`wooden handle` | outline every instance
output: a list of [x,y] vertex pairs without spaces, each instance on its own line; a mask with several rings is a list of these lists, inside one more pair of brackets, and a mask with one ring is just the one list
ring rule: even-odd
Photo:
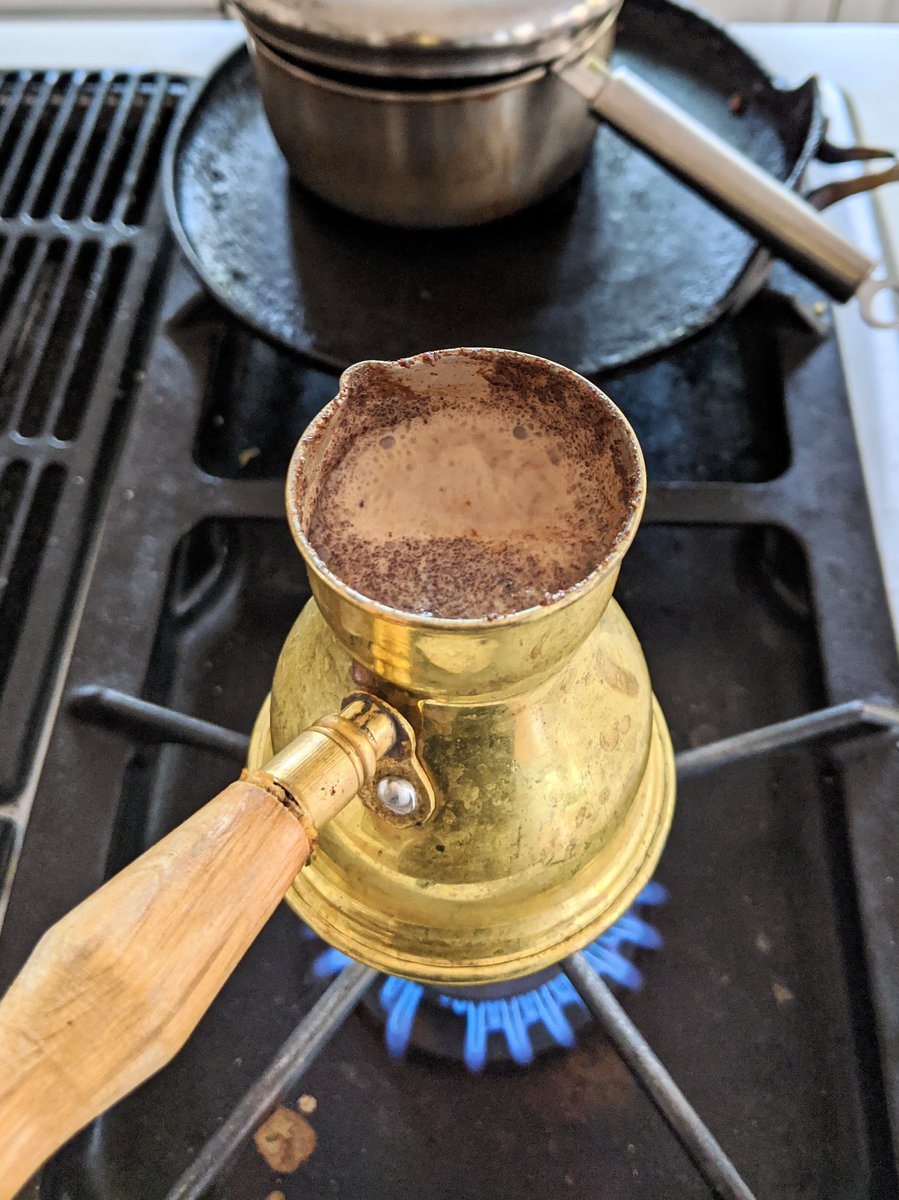
[[0,1198],[11,1199],[49,1155],[81,1127],[167,1063],[181,1047],[310,854],[310,842],[302,822],[272,792],[251,782],[235,782],[56,924],[42,938],[0,1006]]
[[349,698],[340,714],[324,717],[277,754],[263,770],[229,787],[68,914],[44,935],[0,1004],[0,1200],[10,1200],[40,1165],[74,1133],[166,1064],[182,1046],[309,856],[317,828],[347,804],[374,775],[379,758],[394,746],[398,716],[382,702],[361,693]]

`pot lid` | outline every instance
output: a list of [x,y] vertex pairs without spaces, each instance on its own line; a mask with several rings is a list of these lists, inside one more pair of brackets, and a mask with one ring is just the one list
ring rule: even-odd
[[622,0],[444,0],[236,0],[254,35],[296,58],[344,71],[382,76],[402,76],[418,78],[477,77],[508,74],[561,57],[605,19],[612,22]]

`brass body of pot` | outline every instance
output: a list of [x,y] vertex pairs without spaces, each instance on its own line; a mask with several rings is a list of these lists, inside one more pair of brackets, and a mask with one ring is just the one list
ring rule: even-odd
[[[288,891],[287,901],[318,935],[350,956],[385,972],[444,987],[484,984],[534,973],[589,943],[628,909],[654,872],[673,816],[675,781],[672,747],[637,637],[612,595],[622,558],[637,529],[646,488],[642,456],[630,426],[608,398],[581,377],[545,360],[505,351],[443,351],[394,364],[364,363],[343,374],[340,396],[317,417],[297,447],[288,477],[287,501],[292,530],[308,568],[313,594],[287,638],[276,668],[272,691],[253,730],[249,766],[258,767],[322,714],[339,708],[344,696],[362,690],[380,695],[404,716],[414,732],[418,807],[406,816],[387,811],[377,800],[377,787],[335,816],[322,830],[311,862]],[[492,398],[481,368],[499,358],[520,373],[524,391],[533,377],[542,395],[553,388],[595,405],[632,492],[627,516],[603,559],[586,579],[549,603],[491,619],[443,619],[391,609],[352,590],[329,571],[306,538],[310,505],[341,424],[374,382],[388,390],[399,370],[406,390],[482,388],[485,404]],[[388,758],[378,767],[383,777],[411,772]]]

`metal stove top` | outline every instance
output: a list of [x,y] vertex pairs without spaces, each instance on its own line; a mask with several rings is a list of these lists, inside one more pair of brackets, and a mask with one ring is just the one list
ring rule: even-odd
[[[43,929],[232,778],[284,636],[309,592],[282,516],[281,478],[297,434],[335,389],[334,375],[292,362],[228,320],[203,296],[169,244],[154,183],[161,141],[188,88],[162,76],[13,74],[0,80],[0,417],[0,509],[4,513],[0,605],[0,837],[5,875],[0,987],[14,975]],[[666,946],[639,959],[645,987],[623,1001],[627,1011],[759,1197],[894,1197],[899,1126],[899,918],[893,809],[899,778],[896,733],[877,731],[878,710],[850,706],[797,732],[832,735],[777,749],[796,729],[682,758],[679,809],[658,876],[671,898],[653,917]],[[835,342],[825,319],[810,322],[771,288],[746,310],[664,359],[602,383],[631,419],[645,450],[651,486],[644,525],[625,563],[617,594],[639,634],[679,751],[858,699],[899,697],[897,666]],[[315,1097],[316,1150],[296,1173],[277,1176],[249,1141],[209,1194],[239,1200],[311,1195],[454,1197],[708,1197],[707,1186],[598,1027],[581,1030],[576,1049],[545,1052],[527,1069],[500,1064],[475,1077],[460,1064],[413,1050],[400,1062],[386,1056],[378,1015],[361,1006],[350,1015],[296,1090]],[[30,1188],[42,1200],[154,1200],[187,1168],[324,988],[311,967],[320,950],[285,908],[273,918],[175,1063],[73,1141]]]

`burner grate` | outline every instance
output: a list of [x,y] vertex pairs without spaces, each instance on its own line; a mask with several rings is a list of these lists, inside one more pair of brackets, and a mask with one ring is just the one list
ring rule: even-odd
[[[534,1061],[530,1026],[543,1023],[559,1046],[573,1047],[574,1034],[564,1010],[575,1002],[590,1011],[671,1128],[714,1194],[730,1200],[754,1200],[752,1192],[637,1028],[622,1009],[601,977],[605,975],[630,988],[639,987],[640,974],[617,950],[626,941],[655,948],[662,942],[657,931],[629,913],[590,946],[566,959],[560,972],[538,988],[502,999],[481,1000],[439,995],[432,997],[465,1019],[464,1059],[471,1070],[479,1071],[486,1065],[489,1034],[504,1034],[512,1059],[521,1066]],[[316,956],[311,972],[317,977],[338,977],[292,1033],[282,1049],[168,1193],[165,1200],[197,1200],[234,1158],[257,1124],[300,1083],[313,1060],[350,1014],[353,999],[363,999],[377,976],[374,971],[329,948]],[[814,738],[835,737],[856,731],[899,728],[899,706],[857,700],[749,731],[677,755],[678,777],[742,762],[748,758],[801,745]],[[93,720],[126,716],[134,732],[205,747],[212,746],[216,727],[124,694],[96,691],[82,696],[81,715]],[[401,1056],[407,1047],[416,1012],[427,988],[388,975],[380,987],[380,1004],[387,1014],[386,1041],[391,1056]],[[215,736],[226,754],[236,749],[239,736],[219,727]],[[664,889],[650,883],[638,902],[657,904],[667,899]]]
[[[237,386],[227,409],[210,379],[216,355],[226,354],[221,371],[260,385],[303,368],[276,364],[262,346],[251,357],[264,376],[225,346],[231,333],[177,265],[167,280],[163,318],[125,441],[67,680],[70,702],[59,710],[0,949],[0,971],[11,974],[44,927],[228,781],[245,742],[227,729],[248,729],[270,679],[277,650],[308,591],[283,521],[282,485],[270,461],[303,430],[303,405],[277,404],[278,440],[259,447],[251,412],[237,433],[214,416],[241,412]],[[760,757],[701,778],[696,757],[662,866],[673,897],[659,921],[669,949],[653,961],[653,986],[628,1001],[629,1015],[762,1196],[799,1194],[890,1195],[889,1077],[880,1073],[872,1004],[889,993],[889,963],[875,974],[863,958],[862,933],[878,929],[866,905],[882,875],[862,870],[851,885],[850,851],[864,860],[889,848],[878,814],[889,814],[897,761],[889,734],[866,737],[862,754],[847,744]],[[872,547],[859,511],[864,501],[833,345],[783,327],[769,297],[753,310],[777,344],[782,406],[793,452],[787,470],[766,483],[665,479],[665,444],[650,448],[648,519],[623,568],[619,594],[640,635],[677,745],[695,747],[860,696],[895,695],[896,684]],[[434,1137],[450,1148],[462,1138],[478,1163],[478,1187],[493,1196],[628,1193],[632,1163],[623,1153],[596,1156],[595,1145],[631,1145],[646,1187],[658,1197],[697,1198],[708,1192],[603,1038],[587,1035],[563,1055],[545,1055],[516,1077],[514,1114],[502,1067],[473,1079],[451,1063],[389,1063],[378,1031],[361,1017],[346,1024],[304,1086],[317,1095],[320,1148],[294,1186],[327,1189],[339,1173],[341,1195],[366,1194],[372,1180],[384,1180],[384,1193],[465,1194],[468,1168],[434,1180]],[[316,995],[311,946],[297,937],[296,917],[282,911],[268,925],[199,1032],[169,1069],[108,1114],[46,1170],[39,1195],[57,1200],[75,1177],[86,1197],[149,1195],[191,1163]],[[272,1182],[251,1146],[237,1158],[227,1186],[239,1197],[265,1195]],[[866,722],[880,710],[852,704],[811,724]],[[348,1126],[368,1151],[367,1158],[335,1158],[323,1148],[344,1145]],[[661,386],[643,420],[665,424],[670,397]],[[515,1173],[502,1166],[505,1141],[519,1131]],[[89,813],[70,781],[91,779]],[[432,1115],[423,1128],[408,1105]],[[159,1121],[177,1105],[179,1123]],[[186,723],[172,708],[204,717]],[[781,1003],[774,982],[792,994]]]
[[[67,683],[72,704],[59,713],[20,873],[0,947],[0,970],[14,969],[41,928],[230,780],[243,738],[268,685],[277,651],[308,590],[283,520],[282,485],[269,459],[302,432],[305,414],[291,403],[275,406],[280,438],[241,467],[239,453],[258,444],[250,413],[238,434],[213,418],[241,412],[237,386],[227,409],[210,376],[232,333],[176,267],[166,289],[164,319],[118,470],[117,489],[133,489],[136,501],[111,507]],[[658,921],[669,949],[653,961],[653,985],[627,1002],[630,1016],[761,1195],[822,1194],[836,1180],[846,1194],[889,1195],[888,1081],[880,1074],[871,1003],[881,979],[866,970],[856,908],[866,897],[849,886],[849,849],[868,855],[886,842],[863,828],[887,801],[896,764],[889,735],[874,735],[854,754],[851,744],[758,757],[703,778],[695,758],[662,866],[673,897]],[[788,471],[765,483],[659,481],[650,488],[647,521],[621,572],[621,599],[641,637],[677,746],[694,747],[857,697],[896,693],[873,551],[858,517],[863,498],[832,341],[817,342],[778,321],[780,309],[762,297],[754,309],[777,345],[783,409],[793,451]],[[434,1136],[455,1144],[461,1136],[478,1162],[478,1185],[493,1196],[556,1194],[563,1185],[572,1198],[629,1189],[630,1163],[624,1154],[595,1155],[595,1145],[635,1145],[635,1160],[652,1195],[698,1198],[708,1192],[602,1037],[586,1036],[564,1054],[542,1056],[515,1081],[516,1172],[499,1171],[509,1115],[509,1084],[502,1067],[474,1078],[450,1063],[390,1065],[378,1030],[362,1015],[345,1026],[303,1086],[317,1095],[320,1147],[345,1144],[347,1125],[369,1150],[365,1161],[317,1152],[295,1187],[327,1189],[338,1171],[341,1195],[364,1194],[373,1179],[424,1196],[466,1191],[469,1174],[449,1175],[443,1193],[429,1170]],[[283,911],[270,922],[203,1027],[167,1071],[98,1122],[46,1171],[41,1200],[66,1195],[66,1179],[79,1178],[86,1196],[147,1194],[191,1163],[316,995],[311,945],[297,938],[296,917]],[[227,1186],[238,1196],[266,1195],[272,1182],[251,1146],[236,1161]],[[266,348],[256,348],[253,370],[239,354],[220,369],[261,387],[278,374]],[[811,723],[866,722],[871,711],[857,704]],[[91,778],[90,819],[66,781]],[[645,420],[666,421],[666,392],[660,387]],[[412,1103],[434,1117],[425,1129],[403,1114]],[[183,1119],[162,1134],[158,1116],[175,1105]],[[647,457],[651,479],[667,451],[658,442]],[[218,471],[210,475],[210,445],[217,430]],[[159,1152],[144,1161],[133,1148],[152,1144]],[[789,987],[793,999],[780,1003],[772,984]],[[59,823],[67,829],[64,861],[60,858]],[[41,886],[54,859],[52,894]],[[198,726],[171,709],[202,715]],[[377,1115],[396,1111],[387,1128]]]
[[[653,482],[674,481],[759,483],[779,476],[789,464],[790,448],[783,409],[784,380],[775,337],[754,311],[747,311],[678,346],[660,359],[634,366],[611,376],[590,377],[609,392],[627,415],[641,443]],[[206,382],[203,417],[198,428],[194,457],[203,469],[223,477],[283,479],[295,436],[336,392],[338,373],[311,367],[274,349],[245,329],[228,327],[217,337]],[[275,408],[266,402],[269,396],[279,397]]]
[[[684,794],[661,870],[674,895],[659,920],[669,949],[652,962],[652,986],[628,1001],[628,1010],[688,1097],[764,1196],[811,1179],[811,1192],[828,1177],[861,1187],[879,1158],[876,1112],[865,1112],[852,1039],[851,997],[864,973],[857,950],[841,962],[839,914],[829,891],[836,866],[829,860],[828,839],[842,800],[837,786],[825,801],[818,780],[831,772],[815,753],[765,754],[816,735],[876,731],[862,748],[877,756],[877,727],[894,723],[894,712],[856,701],[828,709],[816,647],[808,568],[793,536],[777,529],[646,525],[624,564],[620,595],[641,634],[678,745],[690,747],[679,759]],[[143,692],[156,704],[104,687],[89,657],[83,667],[94,685],[78,692],[79,741],[120,730],[136,748],[119,804],[109,870],[124,863],[180,820],[235,769],[207,752],[216,749],[240,761],[246,747],[241,735],[183,718],[171,705],[238,730],[249,728],[282,638],[308,591],[282,521],[217,521],[195,525],[166,559],[168,586]],[[214,1085],[216,1116],[191,1122],[181,1141],[197,1149],[240,1095],[227,1064],[265,1032],[269,1047],[276,1041],[270,996],[280,992],[302,1012],[315,994],[314,942],[291,951],[289,970],[268,942],[272,973],[255,959],[227,1032],[193,1051],[152,1099],[136,1097],[103,1123],[103,1164],[130,1162],[126,1148],[143,1135],[157,1105],[169,1103],[213,1057],[223,1065]],[[310,1088],[336,1114],[321,1136],[338,1137],[340,1080],[356,1063],[383,1057],[383,1016],[373,1029],[362,1013],[352,1049],[336,1042]],[[578,1049],[542,1057],[515,1083],[516,1095],[544,1135],[556,1134],[540,1114],[539,1091],[556,1098],[567,1089],[569,1064],[596,1053],[596,1034],[580,1038]],[[617,1136],[606,1096],[581,1092],[567,1102],[590,1137],[606,1145]],[[503,1120],[510,1085],[500,1067],[480,1078],[475,1103],[486,1126]],[[679,1176],[666,1183],[671,1148],[657,1142],[640,1148],[641,1167],[663,1195],[694,1195]],[[255,1195],[253,1146],[240,1154],[228,1185],[237,1195]],[[366,1079],[366,1108],[392,1104],[389,1075]],[[395,1137],[382,1155],[427,1152],[425,1132]],[[179,1151],[200,1173],[221,1167],[224,1147],[219,1139],[209,1155]],[[623,1123],[651,1121],[631,1096],[616,1102]],[[580,1171],[576,1197],[600,1185],[600,1165]],[[82,1156],[68,1170],[98,1171],[87,1194],[100,1194],[100,1164]],[[256,484],[246,480],[225,485],[230,495],[251,503]],[[839,1095],[840,1132],[817,1149]],[[325,1187],[329,1166],[309,1163],[304,1182]],[[349,1117],[360,1138],[374,1135],[363,1112]],[[362,1168],[342,1185],[349,1196],[365,1186]],[[298,941],[296,918],[284,912],[285,942]],[[413,1054],[405,1067],[419,1086],[422,1056]],[[789,985],[795,997],[782,1006],[772,985]],[[151,1183],[140,1175],[128,1183],[135,1196]],[[254,577],[267,580],[264,597],[245,584]],[[258,1013],[259,1035],[249,1034],[247,1010]],[[460,1086],[458,1075],[436,1074],[451,1091]],[[753,1165],[761,1144],[768,1167],[761,1175]],[[537,1150],[522,1171],[541,1169]],[[429,1057],[427,1071],[452,1070]],[[755,723],[766,726],[748,735],[737,732]],[[831,1090],[817,1092],[822,1073]]]
[[18,280],[0,331],[0,427],[26,440],[45,436],[66,443],[77,437],[84,411],[92,396],[91,383],[99,368],[127,280],[134,249],[129,245],[106,246],[98,240],[76,241],[58,237],[48,242],[26,237],[19,242],[19,263],[11,263],[8,275]]
[[188,85],[161,75],[146,76],[107,72],[18,72],[0,74],[0,159],[5,165],[0,182],[0,217],[42,220],[57,217],[67,222],[82,219],[93,224],[120,222],[125,227],[143,224],[155,186],[164,142]]
[[91,553],[152,325],[154,288],[150,284],[167,261],[169,246],[161,204],[154,191],[165,137],[189,88],[184,81],[163,76],[104,72],[0,72],[0,555],[0,919],[32,802],[38,764],[36,754],[50,723]]
[[17,462],[10,465],[6,476],[15,475],[15,485],[18,491],[16,506],[8,527],[6,541],[0,559],[0,580],[3,584],[0,599],[0,705],[8,686],[12,660],[22,629],[19,616],[27,610],[30,601],[33,581],[38,574],[61,495],[66,472],[59,463],[52,463],[42,468]]

